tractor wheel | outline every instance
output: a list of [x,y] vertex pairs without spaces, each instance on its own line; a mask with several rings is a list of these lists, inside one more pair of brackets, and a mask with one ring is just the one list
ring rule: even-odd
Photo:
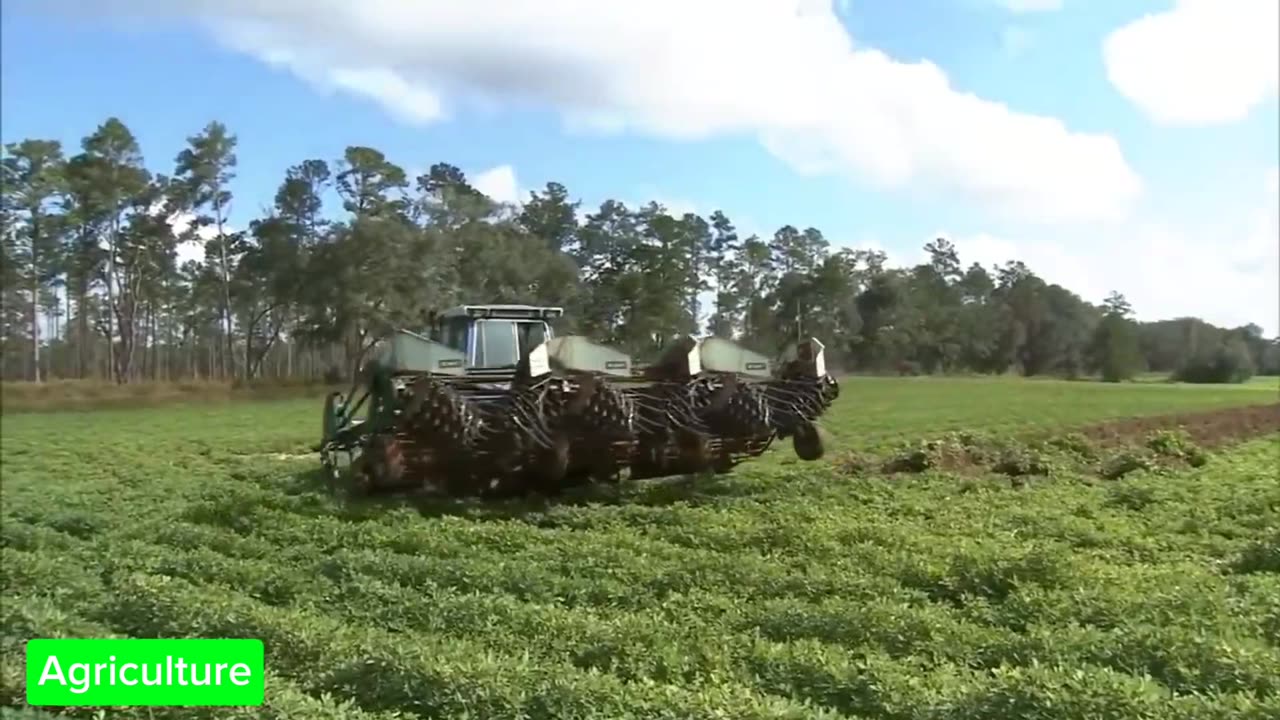
[[618,462],[611,452],[612,448],[607,443],[591,454],[588,460],[588,475],[592,483],[599,484],[616,484],[620,479],[620,468]]
[[517,497],[523,494],[527,487],[523,471],[513,473],[505,473],[491,477],[486,485],[482,490],[481,495],[484,499],[499,500]]
[[676,432],[676,441],[679,448],[679,456],[682,465],[687,463],[690,468],[690,472],[699,472],[707,468],[712,461],[710,444],[707,438],[694,431],[681,429]]
[[801,460],[810,461],[816,461],[824,455],[824,445],[816,427],[810,423],[803,423],[797,427],[793,436],[793,447],[797,455]]
[[365,471],[369,484],[368,491],[373,492],[397,488],[403,483],[405,464],[403,454],[399,444],[395,438],[386,436],[375,436],[371,441],[366,457]]
[[370,495],[372,490],[372,475],[370,465],[370,457],[367,453],[363,453],[351,464],[351,470],[349,474],[350,490],[351,495],[361,497]]
[[534,476],[533,489],[547,496],[559,495],[563,488],[570,462],[570,442],[564,434],[558,432],[551,435],[551,447],[538,449],[532,470]]
[[731,472],[737,464],[727,451],[718,455],[712,463],[712,469],[715,474],[727,474]]

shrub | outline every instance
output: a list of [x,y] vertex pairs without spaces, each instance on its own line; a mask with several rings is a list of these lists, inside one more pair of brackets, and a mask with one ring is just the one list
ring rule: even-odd
[[1249,544],[1240,552],[1232,564],[1232,570],[1238,574],[1267,573],[1280,573],[1280,531],[1271,532],[1270,537],[1265,537]]
[[1254,362],[1245,343],[1240,338],[1230,338],[1222,342],[1214,351],[1191,358],[1176,370],[1173,377],[1180,382],[1202,384],[1243,383],[1255,374]]
[[1147,438],[1146,447],[1157,455],[1183,461],[1194,467],[1200,467],[1206,464],[1208,460],[1207,453],[1196,444],[1184,430],[1161,430],[1153,433]]
[[1151,453],[1126,451],[1114,456],[1107,462],[1103,466],[1100,473],[1105,479],[1112,480],[1118,479],[1134,471],[1149,471],[1157,468]]
[[1137,329],[1133,322],[1117,313],[1110,313],[1102,319],[1096,330],[1092,348],[1093,362],[1099,370],[1103,380],[1107,382],[1119,382],[1129,380],[1142,368],[1143,359],[1138,343]]
[[1096,453],[1091,443],[1082,433],[1073,432],[1053,437],[1048,442],[1048,446],[1086,459],[1092,459]]
[[884,471],[891,473],[921,473],[933,467],[935,463],[925,447],[905,447],[896,452],[885,462]]
[[1052,465],[1048,458],[1041,453],[1029,448],[1008,448],[991,468],[996,472],[1013,477],[1032,476],[1049,476],[1052,471]]

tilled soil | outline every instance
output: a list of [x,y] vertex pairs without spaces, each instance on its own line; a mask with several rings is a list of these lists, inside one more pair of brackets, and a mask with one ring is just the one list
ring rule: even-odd
[[[1280,433],[1280,402],[1210,410],[1121,418],[1080,426],[1060,428],[1050,432],[1035,432],[1020,436],[1019,441],[1032,443],[1059,438],[1065,433],[1078,436],[1096,451],[1101,450],[1105,456],[1116,450],[1128,450],[1145,446],[1154,432],[1182,430],[1196,447],[1205,450],[1218,449],[1269,434]],[[961,473],[994,471],[1012,476],[1044,474],[1049,467],[1035,459],[1035,454],[1020,459],[1017,450],[1005,456],[999,448],[970,447],[963,443],[941,441],[925,443],[917,448],[908,448],[890,457],[864,456],[849,452],[838,461],[841,467],[854,474],[879,471],[891,474],[920,472],[930,469]]]
[[1104,446],[1113,446],[1130,444],[1155,431],[1183,429],[1197,445],[1207,448],[1219,447],[1267,434],[1280,432],[1280,402],[1203,411],[1125,418],[1088,425],[1075,430],[1090,440]]

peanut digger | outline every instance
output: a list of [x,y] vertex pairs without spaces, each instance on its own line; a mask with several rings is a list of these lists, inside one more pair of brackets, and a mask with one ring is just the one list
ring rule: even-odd
[[823,345],[813,338],[791,344],[777,363],[723,338],[685,338],[673,344],[656,363],[641,368],[626,354],[575,335],[555,336],[548,321],[562,315],[561,308],[518,305],[463,305],[434,317],[427,335],[401,329],[375,343],[349,394],[333,393],[325,399],[322,442],[315,448],[334,481],[347,469],[358,492],[432,490],[452,495],[508,496],[534,492],[550,495],[575,484],[616,481],[625,469],[633,480],[710,471],[726,474],[742,461],[763,454],[776,439],[790,438],[798,458],[816,461],[824,451],[815,423],[839,394],[838,383],[826,372]]

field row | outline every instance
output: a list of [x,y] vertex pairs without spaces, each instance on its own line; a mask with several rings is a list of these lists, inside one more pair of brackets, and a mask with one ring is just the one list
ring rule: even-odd
[[[148,505],[126,498],[71,507],[56,486],[43,502],[29,496],[4,524],[3,585],[12,640],[41,635],[118,633],[136,636],[250,636],[267,640],[270,668],[301,692],[348,698],[368,711],[397,709],[460,718],[465,709],[485,717],[709,717],[722,710],[739,717],[821,716],[922,717],[978,716],[1022,703],[1054,716],[1167,717],[1246,708],[1250,699],[1280,694],[1280,648],[1265,639],[1280,636],[1280,593],[1273,558],[1280,491],[1261,472],[1274,447],[1261,441],[1232,459],[1215,458],[1213,483],[1200,471],[1177,477],[1148,476],[1099,487],[1060,481],[1020,493],[994,483],[924,478],[892,485],[823,472],[758,474],[721,493],[674,504],[556,507],[515,518],[421,514],[405,506],[361,513],[297,487],[285,470],[251,481],[208,477]],[[1048,702],[1065,696],[1090,705],[1063,715]],[[13,700],[20,687],[9,674],[4,685]]]
[[[38,636],[257,636],[267,643],[268,708],[235,714],[243,718],[725,718],[1264,718],[1280,713],[1280,489],[1274,479],[1276,434],[1210,453],[1195,470],[1140,469],[1111,482],[1064,467],[1023,487],[987,474],[852,475],[838,462],[796,463],[780,452],[726,476],[624,484],[615,491],[542,502],[353,501],[327,493],[307,447],[318,430],[317,406],[290,403],[6,417],[0,535],[0,706],[23,704],[22,643]],[[861,414],[875,396],[849,383],[828,425],[852,447],[883,448],[890,437],[945,430],[919,409],[900,405],[876,438]],[[1138,386],[1115,389],[1157,412],[1273,400],[1258,391]],[[917,386],[952,404],[938,416],[995,417],[972,393],[985,381],[902,381],[894,395],[920,404]],[[1013,415],[1051,411],[1055,383],[1000,385]],[[1058,414],[1092,420],[1120,413],[1116,400],[1063,409]],[[144,710],[111,717],[226,717],[226,713]]]
[[[862,450],[885,447],[901,440],[956,430],[978,430],[991,433],[1054,429],[1119,418],[1280,402],[1280,378],[1236,386],[1200,386],[1154,383],[1110,384],[1048,380],[1024,381],[1011,379],[851,378],[842,379],[840,398],[821,423],[839,449]],[[133,432],[111,433],[111,441],[145,449],[158,440],[196,454],[221,454],[280,452],[301,453],[318,440],[323,392],[311,398],[264,402],[180,405],[148,409],[105,410],[79,413],[24,413],[6,416],[6,436],[1,440],[7,453],[54,434],[83,437],[83,445],[96,445],[102,428],[124,426]]]

